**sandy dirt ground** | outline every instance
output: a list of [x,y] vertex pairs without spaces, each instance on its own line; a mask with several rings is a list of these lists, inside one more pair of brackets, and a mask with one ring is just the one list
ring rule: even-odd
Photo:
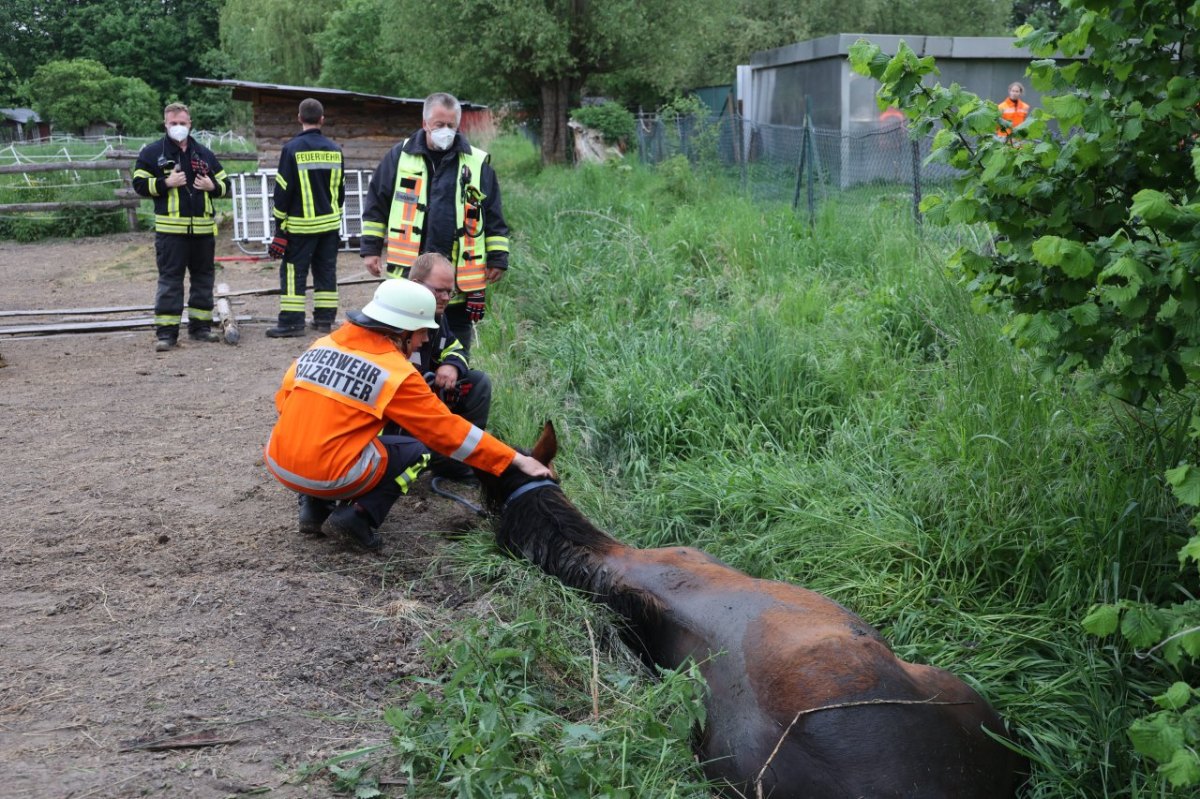
[[[325,779],[296,780],[300,767],[388,737],[380,713],[402,695],[396,678],[420,672],[417,654],[424,635],[436,635],[442,621],[471,611],[472,600],[438,565],[449,535],[477,525],[472,510],[431,492],[427,475],[394,509],[384,530],[383,555],[356,554],[339,541],[298,534],[295,501],[262,467],[259,454],[274,420],[273,395],[287,366],[311,339],[267,339],[263,334],[278,310],[275,296],[250,296],[233,309],[256,320],[243,323],[240,345],[182,342],[174,352],[156,354],[151,330],[31,338],[0,335],[0,653],[0,794],[8,799],[51,798],[330,796]],[[26,245],[0,242],[0,311],[153,304],[155,277],[152,232]],[[275,263],[229,263],[218,277],[235,290],[277,286]],[[361,307],[373,286],[343,287],[342,309]],[[356,255],[342,254],[338,277],[364,276]],[[195,734],[231,743],[180,748],[178,737]],[[47,317],[0,318],[0,326],[51,320]],[[223,231],[217,255],[239,255]],[[147,749],[144,743],[164,740],[169,749]]]

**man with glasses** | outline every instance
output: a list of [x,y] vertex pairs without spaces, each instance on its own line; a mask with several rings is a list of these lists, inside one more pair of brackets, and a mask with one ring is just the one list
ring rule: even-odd
[[[424,286],[434,294],[436,302],[435,320],[440,325],[413,354],[410,360],[449,409],[481,429],[487,428],[492,390],[489,376],[483,371],[470,368],[466,350],[452,331],[445,312],[448,304],[455,292],[455,271],[449,260],[439,253],[430,252],[418,256],[412,266],[409,277],[410,281]],[[454,460],[435,455],[431,463],[431,470],[434,475],[456,479],[472,479],[472,469]]]

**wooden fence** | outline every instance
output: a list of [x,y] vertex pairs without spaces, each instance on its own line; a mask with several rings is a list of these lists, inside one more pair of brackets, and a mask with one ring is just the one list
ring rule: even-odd
[[[114,190],[114,200],[98,200],[0,204],[0,214],[23,212],[52,212],[75,208],[88,208],[100,210],[125,209],[130,230],[137,230],[137,209],[144,198],[136,194],[132,187],[132,171],[137,159],[138,152],[113,150],[105,153],[105,160],[83,161],[62,161],[39,163],[25,163],[0,166],[0,174],[28,174],[63,171],[116,170],[120,172],[122,186]],[[259,161],[258,153],[234,152],[216,154],[220,161]]]

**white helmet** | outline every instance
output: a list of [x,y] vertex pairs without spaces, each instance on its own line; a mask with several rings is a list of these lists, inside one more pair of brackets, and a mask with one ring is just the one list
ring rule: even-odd
[[[435,319],[436,301],[432,292],[424,286],[402,278],[390,278],[384,280],[377,288],[371,301],[362,308],[361,315],[378,324],[398,330],[413,331],[423,328],[438,329],[439,325]],[[352,321],[354,316],[348,314]]]

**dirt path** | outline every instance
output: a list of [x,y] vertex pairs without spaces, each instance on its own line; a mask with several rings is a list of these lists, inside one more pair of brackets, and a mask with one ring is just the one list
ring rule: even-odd
[[[435,564],[444,534],[474,524],[470,510],[429,492],[428,477],[392,511],[382,558],[355,554],[336,542],[297,534],[294,498],[271,479],[260,464],[260,450],[274,419],[272,396],[287,365],[309,343],[307,339],[267,340],[259,323],[245,325],[240,346],[190,343],[184,336],[177,351],[156,355],[151,331],[0,340],[0,475],[0,770],[7,799],[158,796],[227,797],[250,794],[282,798],[330,794],[327,784],[287,782],[300,766],[387,737],[379,715],[397,693],[390,681],[419,669],[414,657],[422,634],[464,600]],[[0,310],[150,304],[154,294],[153,234],[143,233],[32,245],[0,244]],[[183,749],[122,751],[128,742],[205,731],[237,743]],[[234,289],[275,286],[273,263],[228,265],[222,277]],[[273,321],[278,299],[250,296],[235,312]],[[360,307],[373,289],[370,285],[344,288],[341,307]],[[360,275],[357,256],[342,255],[340,277]]]

